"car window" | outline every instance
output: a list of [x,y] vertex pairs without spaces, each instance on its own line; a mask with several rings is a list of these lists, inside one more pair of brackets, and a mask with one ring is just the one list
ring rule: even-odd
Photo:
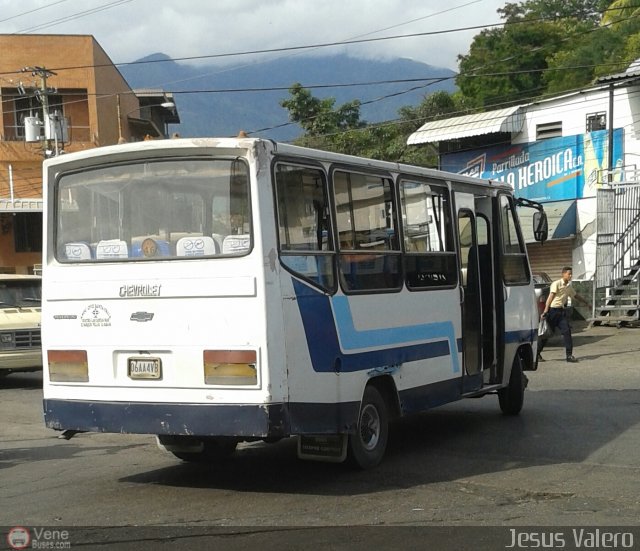
[[545,273],[534,273],[533,275],[534,283],[537,284],[546,284],[544,283],[550,284],[552,281],[550,277]]
[[0,308],[29,307],[39,307],[41,299],[41,284],[40,280],[30,279],[0,279]]

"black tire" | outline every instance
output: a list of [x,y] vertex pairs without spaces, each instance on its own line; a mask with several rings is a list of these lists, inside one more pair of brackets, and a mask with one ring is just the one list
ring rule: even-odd
[[209,463],[213,463],[221,461],[232,455],[236,448],[238,441],[233,438],[218,437],[216,438],[210,438],[200,439],[203,448],[199,451],[187,452],[170,451],[174,456],[186,462]]
[[523,372],[523,364],[519,353],[516,353],[512,367],[508,386],[498,390],[498,395],[500,407],[502,411],[505,415],[518,415],[522,409],[524,401],[524,393],[526,385],[526,377]]
[[389,429],[389,417],[387,405],[383,397],[375,387],[370,385],[365,390],[359,413],[356,434],[349,434],[348,449],[348,460],[354,466],[361,469],[367,469],[377,466],[382,460],[387,446]]

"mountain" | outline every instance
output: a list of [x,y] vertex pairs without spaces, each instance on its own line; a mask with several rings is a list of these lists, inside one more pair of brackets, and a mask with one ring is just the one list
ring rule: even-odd
[[[287,58],[249,63],[235,68],[215,65],[197,66],[177,63],[164,54],[159,53],[139,59],[138,63],[121,67],[120,71],[132,88],[159,88],[173,92],[182,123],[170,129],[186,137],[219,136],[235,136],[240,129],[250,132],[265,128],[270,128],[255,135],[280,140],[290,140],[302,133],[299,126],[288,123],[288,112],[278,103],[289,96],[287,88],[297,81],[304,86],[374,82],[380,84],[370,85],[310,89],[313,95],[320,98],[334,97],[337,105],[356,99],[362,101],[361,119],[372,122],[396,119],[399,107],[410,105],[418,105],[424,97],[438,90],[454,91],[453,71],[406,59],[382,60],[367,60],[338,55],[328,57],[292,56]],[[445,79],[431,84],[421,81],[394,83],[384,83],[391,80],[434,79]],[[285,88],[280,90],[245,92],[252,88]],[[216,90],[235,90],[232,92],[213,92]]]

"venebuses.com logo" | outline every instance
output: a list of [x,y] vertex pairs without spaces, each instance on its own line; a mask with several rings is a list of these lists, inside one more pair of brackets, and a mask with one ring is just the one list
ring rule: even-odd
[[10,529],[7,535],[7,543],[11,549],[19,550],[26,549],[31,542],[31,536],[29,530],[26,528],[21,526],[17,526]]
[[28,528],[21,526],[15,526],[10,529],[7,534],[6,539],[9,548],[13,550],[36,549],[70,549],[71,545],[69,531],[67,530],[40,528]]

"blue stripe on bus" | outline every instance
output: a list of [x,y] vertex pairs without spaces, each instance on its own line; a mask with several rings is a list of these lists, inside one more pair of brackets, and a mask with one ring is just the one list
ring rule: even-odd
[[535,335],[535,330],[528,329],[526,330],[522,330],[510,331],[505,333],[505,343],[532,343],[534,339]]
[[[406,362],[438,357],[451,357],[453,373],[460,373],[460,367],[457,353],[461,344],[456,341],[452,323],[446,324],[439,323],[408,326],[404,328],[382,329],[359,331],[355,329],[348,302],[334,299],[334,309],[329,297],[294,279],[293,283],[306,337],[313,368],[315,372],[351,372],[379,367],[396,367]],[[366,347],[372,347],[381,345],[388,347],[380,350],[360,350]],[[344,352],[340,347],[338,336],[339,330]],[[432,342],[416,342],[428,340]]]
[[[407,326],[359,331],[355,328],[348,297],[344,296],[334,296],[331,300],[343,350],[347,351],[380,346],[399,346],[426,340],[440,340],[445,337],[449,345],[449,350],[458,350],[452,321],[438,322]],[[452,354],[453,366],[454,373],[458,373],[460,369],[457,354]]]

